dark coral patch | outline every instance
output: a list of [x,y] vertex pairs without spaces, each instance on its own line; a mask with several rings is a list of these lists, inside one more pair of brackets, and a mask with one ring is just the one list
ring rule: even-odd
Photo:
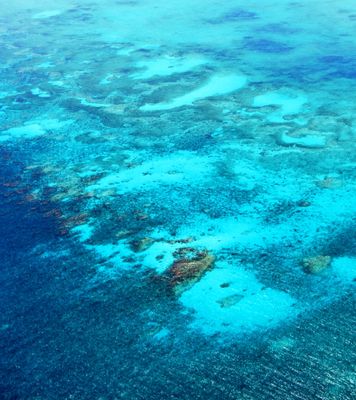
[[234,9],[224,14],[219,17],[206,20],[206,22],[210,23],[211,24],[220,24],[230,22],[246,21],[250,21],[255,20],[259,18],[257,14],[253,12],[239,8],[238,9]]
[[250,50],[256,51],[264,53],[285,53],[290,52],[294,48],[282,42],[278,42],[266,39],[250,39],[250,38],[246,40],[246,42],[245,47]]
[[278,34],[288,35],[293,34],[298,32],[299,30],[292,27],[286,24],[282,23],[271,23],[273,24],[269,24],[265,25],[259,29],[258,30],[258,31]]

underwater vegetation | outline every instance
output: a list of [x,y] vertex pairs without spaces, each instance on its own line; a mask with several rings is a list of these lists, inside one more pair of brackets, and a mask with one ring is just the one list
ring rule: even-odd
[[204,2],[140,0],[136,1],[33,0],[15,0],[9,5],[0,4],[0,283],[0,399],[144,399],[353,400],[356,380],[355,362],[356,192],[355,8],[354,2],[261,0],[257,3],[228,0],[222,4],[209,0]]

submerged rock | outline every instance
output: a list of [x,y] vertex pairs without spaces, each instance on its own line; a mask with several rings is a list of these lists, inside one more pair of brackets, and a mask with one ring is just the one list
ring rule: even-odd
[[311,274],[318,274],[322,272],[331,265],[331,258],[330,256],[326,256],[318,255],[320,256],[310,257],[304,258],[302,261],[302,265],[305,272]]
[[240,302],[244,297],[243,295],[239,294],[235,294],[228,296],[218,300],[217,302],[221,307],[222,308],[228,308],[233,306]]
[[187,256],[174,262],[167,272],[170,284],[176,294],[179,294],[188,289],[201,279],[205,272],[214,266],[215,256],[206,251],[199,251],[189,248],[189,254],[194,254],[191,258]]
[[296,203],[298,207],[308,207],[312,204],[309,201],[305,200],[300,200]]
[[131,249],[135,252],[142,252],[148,249],[155,241],[155,240],[149,237],[145,237],[140,239],[132,241],[130,244]]

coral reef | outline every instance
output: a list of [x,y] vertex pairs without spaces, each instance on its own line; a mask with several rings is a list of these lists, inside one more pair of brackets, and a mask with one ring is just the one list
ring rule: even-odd
[[311,274],[318,274],[322,272],[330,266],[331,262],[331,257],[329,256],[317,255],[319,256],[303,258],[305,259],[302,260],[302,265],[305,272]]
[[169,284],[177,295],[188,289],[194,285],[194,283],[198,282],[207,271],[212,268],[215,260],[215,256],[209,253],[207,250],[201,251],[191,248],[184,248],[175,253],[177,255],[184,256],[174,262],[167,272],[167,275],[169,280]]

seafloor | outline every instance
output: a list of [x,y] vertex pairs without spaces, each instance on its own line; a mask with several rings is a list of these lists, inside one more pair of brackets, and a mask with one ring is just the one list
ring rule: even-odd
[[0,3],[0,283],[0,398],[42,400],[70,399],[187,400],[347,400],[356,399],[355,302],[354,287],[356,276],[356,182],[355,178],[356,98],[356,0],[262,0],[256,1],[164,0],[16,0]]

